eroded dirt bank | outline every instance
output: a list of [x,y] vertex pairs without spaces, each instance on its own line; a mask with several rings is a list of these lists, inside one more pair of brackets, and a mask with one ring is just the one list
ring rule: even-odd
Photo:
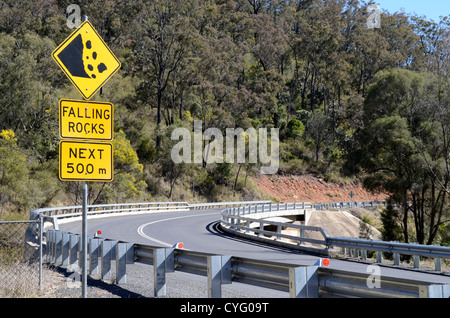
[[362,184],[346,184],[344,185],[326,182],[322,179],[310,175],[300,176],[282,176],[262,175],[254,179],[254,180],[260,190],[281,202],[304,202],[319,203],[346,202],[351,200],[349,194],[352,190],[354,194],[352,201],[385,201],[387,194],[373,194],[364,189]]

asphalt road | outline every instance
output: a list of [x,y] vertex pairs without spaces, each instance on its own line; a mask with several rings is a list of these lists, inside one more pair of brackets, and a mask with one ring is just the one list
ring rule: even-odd
[[[222,232],[219,225],[220,209],[214,210],[197,210],[185,212],[167,212],[122,216],[110,216],[98,218],[88,218],[88,235],[92,235],[100,229],[102,238],[112,239],[159,247],[169,247],[182,241],[185,249],[196,251],[271,261],[302,265],[314,265],[320,258],[319,256],[267,245],[231,236]],[[427,273],[422,271],[402,269],[391,266],[381,266],[381,275],[386,276],[412,279],[425,282],[450,284],[450,276],[439,274]],[[331,259],[329,267],[337,269],[366,273],[370,264],[353,261]],[[81,220],[60,224],[61,230],[81,234]]]

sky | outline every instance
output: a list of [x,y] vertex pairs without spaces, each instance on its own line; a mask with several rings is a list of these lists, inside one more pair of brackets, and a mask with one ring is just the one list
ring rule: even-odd
[[428,21],[432,19],[436,22],[439,22],[440,20],[439,16],[450,16],[450,0],[374,0],[374,2],[380,6],[381,10],[385,9],[391,13],[400,12],[403,7],[406,13],[415,13],[420,16],[426,15]]

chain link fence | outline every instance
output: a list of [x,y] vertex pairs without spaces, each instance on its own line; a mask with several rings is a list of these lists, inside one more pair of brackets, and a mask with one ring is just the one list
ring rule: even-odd
[[0,298],[21,297],[29,297],[34,295],[39,292],[42,284],[42,246],[40,238],[41,236],[41,223],[38,219],[28,221],[0,221]]

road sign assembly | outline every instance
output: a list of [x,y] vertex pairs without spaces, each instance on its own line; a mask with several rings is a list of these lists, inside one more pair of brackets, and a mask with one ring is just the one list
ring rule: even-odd
[[89,101],[95,94],[120,68],[121,64],[96,31],[86,17],[86,21],[52,52],[52,57],[81,94],[86,101],[81,101],[65,99],[60,100],[59,132],[61,139],[59,146],[59,177],[61,181],[83,181],[82,220],[82,298],[87,298],[87,255],[88,243],[87,235],[88,181],[105,182],[111,182],[114,176],[113,155],[113,146],[110,142],[113,138],[113,105],[109,103]]

